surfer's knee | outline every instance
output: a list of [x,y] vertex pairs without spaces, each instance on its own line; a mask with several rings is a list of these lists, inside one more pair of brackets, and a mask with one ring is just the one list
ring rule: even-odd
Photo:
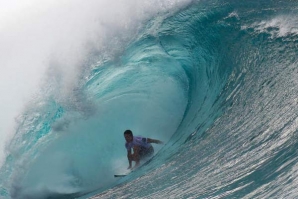
[[133,154],[129,154],[128,156],[127,154],[128,159],[132,161],[136,161],[136,159],[134,155]]

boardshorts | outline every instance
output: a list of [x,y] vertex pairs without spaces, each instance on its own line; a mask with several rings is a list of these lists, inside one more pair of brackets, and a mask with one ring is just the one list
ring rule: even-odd
[[149,158],[149,157],[153,156],[154,152],[154,148],[152,146],[148,148],[142,147],[141,147],[139,152],[140,158],[141,159],[145,158]]

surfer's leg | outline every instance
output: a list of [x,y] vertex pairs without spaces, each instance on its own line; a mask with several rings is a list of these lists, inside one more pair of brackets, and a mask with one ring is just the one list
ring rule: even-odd
[[134,146],[133,148],[134,152],[131,156],[131,158],[130,156],[131,160],[136,162],[135,167],[139,166],[140,162],[140,147],[138,146]]
[[142,147],[139,153],[140,155],[140,159],[147,158],[153,156],[154,152],[154,148],[152,146],[149,148],[144,148]]

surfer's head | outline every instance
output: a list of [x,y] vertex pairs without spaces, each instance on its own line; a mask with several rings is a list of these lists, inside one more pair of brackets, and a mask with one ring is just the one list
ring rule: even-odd
[[124,133],[125,140],[128,142],[132,142],[133,140],[133,134],[131,130],[126,130]]

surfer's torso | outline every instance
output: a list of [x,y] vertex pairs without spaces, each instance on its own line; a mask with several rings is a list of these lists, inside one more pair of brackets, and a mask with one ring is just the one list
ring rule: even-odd
[[149,143],[147,143],[147,138],[145,138],[141,136],[133,136],[133,141],[128,143],[127,141],[125,144],[125,146],[128,151],[132,149],[134,146],[138,146],[142,148],[148,149],[152,147],[153,146]]

